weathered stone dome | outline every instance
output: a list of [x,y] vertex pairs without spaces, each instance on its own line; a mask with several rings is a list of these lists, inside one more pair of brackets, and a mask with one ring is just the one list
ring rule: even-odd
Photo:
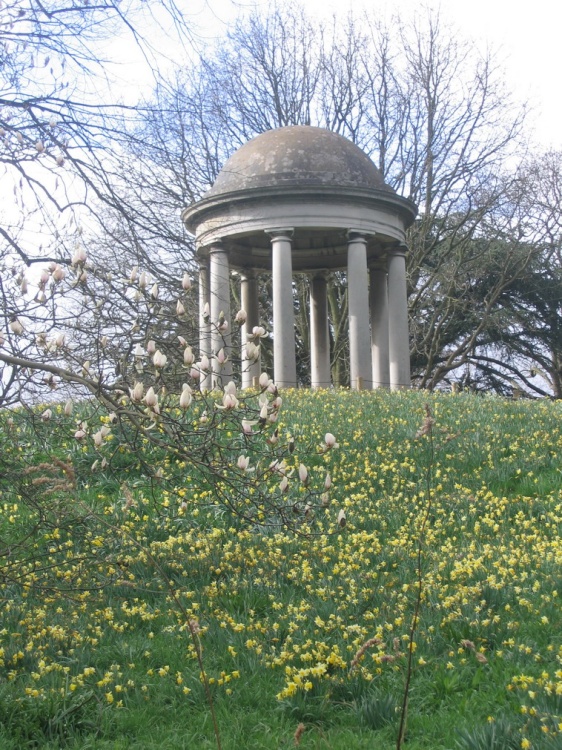
[[311,126],[291,126],[264,132],[246,143],[233,154],[224,165],[211,189],[206,193],[205,198],[259,188],[294,187],[319,187],[323,186],[371,189],[394,191],[386,185],[380,172],[368,156],[357,146],[342,136],[325,129]]

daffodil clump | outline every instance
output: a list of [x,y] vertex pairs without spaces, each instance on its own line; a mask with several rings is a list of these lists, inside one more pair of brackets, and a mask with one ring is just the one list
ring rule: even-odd
[[[135,710],[137,706],[164,699],[199,710],[204,703],[200,670],[190,629],[195,625],[208,679],[217,701],[229,701],[235,713],[253,691],[270,711],[277,704],[290,712],[322,706],[319,717],[331,715],[328,706],[361,708],[369,695],[392,696],[399,706],[409,649],[415,657],[409,723],[417,747],[451,747],[455,730],[507,721],[511,739],[521,747],[556,748],[562,741],[562,637],[560,603],[562,492],[562,408],[555,402],[513,402],[467,395],[430,395],[419,393],[296,391],[282,394],[285,403],[275,427],[275,446],[304,442],[313,449],[306,463],[291,450],[268,461],[247,443],[229,472],[203,482],[196,466],[138,442],[138,455],[120,451],[116,426],[100,438],[108,468],[89,470],[101,447],[94,441],[60,441],[55,464],[35,437],[22,418],[2,427],[5,461],[25,460],[35,504],[48,503],[48,526],[40,527],[30,505],[3,483],[0,496],[2,537],[10,540],[14,528],[28,528],[34,554],[22,542],[1,561],[3,614],[0,636],[0,671],[12,710],[2,718],[22,716],[34,703],[80,717],[87,711]],[[422,612],[412,641],[411,633],[421,522],[430,497],[432,510],[422,539]],[[268,517],[267,502],[255,510],[251,499],[265,480],[275,508],[287,497],[287,516]],[[446,716],[424,740],[419,717],[435,712]],[[419,433],[427,400],[435,421],[431,435]],[[158,465],[158,478],[146,481],[143,464]],[[221,436],[220,451],[237,436]],[[311,486],[319,489],[314,502],[309,499]],[[193,417],[200,419],[194,394]]]

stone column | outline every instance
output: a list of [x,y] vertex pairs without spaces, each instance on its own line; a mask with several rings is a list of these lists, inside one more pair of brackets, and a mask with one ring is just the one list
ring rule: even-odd
[[[210,262],[209,266],[210,286],[210,315],[213,387],[223,387],[232,377],[232,365],[230,359],[231,350],[230,317],[230,277],[228,253],[219,240],[212,245],[209,252]],[[228,358],[227,362],[221,365],[217,356],[222,349]]]
[[294,305],[292,283],[292,229],[277,229],[266,232],[271,237],[272,251],[273,313],[274,365],[274,381],[278,387],[297,387],[296,369],[295,337],[294,314]]
[[388,301],[388,287],[386,262],[379,262],[370,267],[370,294],[371,330],[372,370],[373,388],[381,387],[388,388],[390,384],[389,369],[389,330]]
[[330,359],[330,349],[328,319],[327,286],[326,276],[322,274],[313,277],[310,286],[310,327],[311,349],[311,388],[328,388],[331,384]]
[[248,388],[252,387],[254,378],[259,377],[261,369],[261,358],[254,362],[248,360],[246,352],[247,336],[252,333],[253,328],[259,325],[258,281],[253,271],[249,271],[244,273],[241,279],[241,307],[245,311],[247,316],[245,324],[241,328],[241,335],[242,339],[241,346],[242,378],[241,376],[242,388]]
[[[211,355],[211,342],[210,309],[209,274],[209,265],[208,260],[204,259],[200,261],[199,276],[199,357],[207,356],[210,361]],[[212,389],[210,372],[200,378],[200,389],[203,391]]]
[[352,389],[364,388],[369,389],[372,385],[371,356],[371,345],[369,323],[369,302],[367,256],[367,241],[365,236],[359,232],[351,231],[348,234],[348,299],[349,321],[350,357],[350,384]]
[[406,269],[405,255],[407,250],[404,245],[390,251],[388,258],[388,289],[389,311],[389,348],[390,370],[390,386],[393,390],[410,387],[410,365],[409,342],[407,296]]

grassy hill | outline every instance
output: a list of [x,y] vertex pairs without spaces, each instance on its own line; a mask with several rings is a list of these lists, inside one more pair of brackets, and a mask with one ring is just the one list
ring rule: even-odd
[[[285,393],[278,438],[318,446],[327,430],[335,435],[340,447],[309,459],[310,480],[321,483],[331,474],[330,504],[296,519],[295,530],[247,523],[228,510],[227,486],[200,482],[197,467],[174,462],[154,448],[123,449],[114,430],[111,460],[103,467],[96,446],[71,439],[80,418],[54,406],[51,420],[20,411],[0,420],[0,747],[11,748],[216,748],[196,651],[200,649],[224,749],[266,748],[394,749],[410,648],[413,666],[405,746],[410,750],[562,749],[562,617],[561,612],[562,404],[504,400],[466,395],[430,395],[418,392],[299,392]],[[146,479],[145,466],[163,465],[162,482]],[[421,613],[413,639],[410,629],[421,583]],[[420,435],[428,404],[434,424]],[[345,511],[345,526],[336,522],[340,509]]]

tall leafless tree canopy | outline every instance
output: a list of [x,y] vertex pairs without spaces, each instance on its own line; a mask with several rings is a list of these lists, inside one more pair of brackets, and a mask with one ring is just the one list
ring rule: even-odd
[[[166,347],[179,330],[175,310],[182,293],[178,278],[192,265],[192,247],[181,226],[178,212],[208,189],[228,156],[248,139],[268,129],[299,123],[326,127],[351,139],[369,154],[392,187],[418,204],[421,213],[409,236],[409,294],[412,366],[416,384],[434,389],[454,380],[507,393],[516,385],[531,393],[560,395],[560,345],[556,322],[560,311],[560,154],[529,155],[525,127],[526,109],[511,98],[492,53],[482,54],[435,13],[422,13],[414,19],[395,18],[388,26],[368,15],[323,22],[310,18],[299,4],[271,7],[268,12],[242,15],[215,44],[205,46],[193,62],[166,69],[151,92],[133,108],[105,97],[102,104],[92,96],[103,77],[103,61],[99,59],[100,40],[113,33],[131,33],[148,56],[155,54],[136,25],[143,3],[49,3],[13,0],[4,4],[0,24],[2,65],[0,110],[2,181],[13,193],[14,209],[5,210],[1,228],[5,352],[14,343],[10,322],[24,317],[57,330],[67,324],[53,310],[83,322],[72,330],[77,345],[95,350],[88,332],[119,332],[107,372],[121,372],[127,351],[158,336]],[[68,265],[78,243],[100,262],[88,274],[86,307],[57,307],[23,267],[45,260]],[[346,292],[342,277],[334,275],[329,294],[334,380],[346,383]],[[128,278],[135,265],[148,272],[160,288],[156,322],[150,304],[140,315],[115,279]],[[296,284],[300,354],[303,362],[307,355],[306,284]],[[171,1],[155,4],[185,37],[185,20]],[[185,298],[183,326],[196,326],[196,315]]]

